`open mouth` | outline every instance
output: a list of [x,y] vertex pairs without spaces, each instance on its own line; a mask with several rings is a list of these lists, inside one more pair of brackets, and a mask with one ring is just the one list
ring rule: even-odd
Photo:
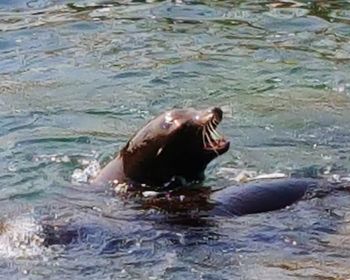
[[229,142],[217,131],[217,127],[221,121],[222,117],[222,113],[221,109],[217,108],[215,108],[212,112],[212,116],[208,122],[203,126],[202,135],[203,145],[205,150],[213,151],[217,154],[221,154],[227,151],[229,147]]

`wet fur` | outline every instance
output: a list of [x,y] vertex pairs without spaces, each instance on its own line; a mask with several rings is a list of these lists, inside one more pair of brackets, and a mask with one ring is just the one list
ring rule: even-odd
[[[166,112],[153,119],[137,132],[120,152],[116,158],[103,169],[95,182],[105,183],[115,179],[118,183],[126,181],[154,186],[161,187],[173,177],[180,175],[190,181],[201,181],[204,177],[204,170],[209,162],[227,150],[217,151],[213,142],[217,139],[225,140],[216,132],[216,128],[222,119],[222,111],[218,107],[206,110],[198,111],[194,109],[183,109]],[[306,179],[278,179],[227,187],[221,190],[213,192],[208,188],[187,189],[180,191],[165,192],[165,196],[159,195],[142,201],[142,208],[154,208],[171,212],[180,212],[197,210],[206,211],[211,215],[240,215],[257,213],[281,209],[301,199],[309,190],[314,189],[319,185],[319,181]],[[186,158],[181,158],[181,152],[189,154],[196,148],[197,152]],[[205,145],[213,148],[211,154],[206,155]],[[173,122],[177,122],[177,127],[172,126]],[[198,148],[202,144],[202,148]]]

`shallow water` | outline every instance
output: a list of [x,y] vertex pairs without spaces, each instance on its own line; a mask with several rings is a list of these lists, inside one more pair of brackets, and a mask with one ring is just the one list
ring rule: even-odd
[[145,121],[168,108],[191,106],[200,107],[221,106],[226,114],[221,129],[231,141],[231,150],[208,167],[206,185],[217,187],[230,184],[233,175],[220,171],[235,168],[264,172],[309,173],[329,176],[339,173],[345,176],[350,172],[349,154],[350,148],[350,1],[100,1],[0,0],[0,193],[2,216],[13,221],[14,232],[21,232],[24,225],[29,233],[35,229],[35,219],[59,219],[85,225],[92,234],[82,238],[80,243],[65,249],[61,246],[45,249],[28,242],[20,250],[3,239],[0,254],[1,278],[14,279],[98,279],[346,279],[350,277],[349,249],[350,245],[349,194],[344,193],[302,202],[280,211],[236,218],[205,218],[195,222],[137,209],[132,204],[105,193],[71,185],[73,171],[94,159],[105,163]]

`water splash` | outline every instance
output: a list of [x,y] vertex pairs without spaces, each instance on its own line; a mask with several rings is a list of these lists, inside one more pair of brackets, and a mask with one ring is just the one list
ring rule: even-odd
[[88,183],[91,179],[95,178],[100,171],[101,169],[99,162],[97,160],[87,161],[89,160],[85,160],[81,161],[81,163],[87,166],[83,169],[77,168],[79,169],[75,169],[71,177],[73,179],[71,180],[73,184],[77,184]]
[[31,258],[37,256],[42,256],[44,253],[46,248],[42,246],[43,242],[43,239],[40,234],[42,230],[41,226],[37,224],[33,217],[29,214],[23,214],[13,219],[9,219],[1,223],[0,248],[0,257],[5,258]]

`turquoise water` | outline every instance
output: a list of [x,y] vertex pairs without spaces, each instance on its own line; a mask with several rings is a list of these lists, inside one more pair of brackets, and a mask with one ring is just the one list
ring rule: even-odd
[[186,279],[345,279],[350,277],[349,251],[350,247],[349,195],[345,193],[301,202],[290,208],[275,212],[230,219],[208,219],[198,225],[181,223],[162,214],[133,209],[130,204],[106,193],[71,184],[73,171],[92,161],[106,162],[146,120],[169,108],[193,106],[198,108],[221,106],[225,114],[221,129],[231,141],[231,150],[208,167],[206,184],[215,187],[231,184],[232,175],[226,170],[237,169],[266,173],[280,171],[287,173],[308,170],[327,176],[349,173],[350,137],[350,1],[128,1],[0,0],[0,183],[1,215],[27,228],[31,217],[71,221],[102,230],[94,231],[79,244],[67,248],[57,247],[46,250],[34,247],[27,250],[12,251],[3,245],[0,251],[0,278],[15,279]]

